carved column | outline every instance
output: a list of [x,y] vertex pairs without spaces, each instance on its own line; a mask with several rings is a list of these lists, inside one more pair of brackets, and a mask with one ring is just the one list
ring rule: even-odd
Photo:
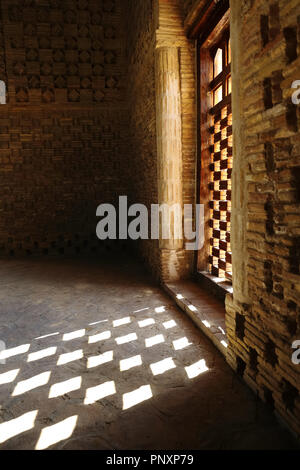
[[[159,204],[167,204],[171,206],[178,203],[182,209],[183,204],[182,177],[182,132],[181,109],[180,75],[179,54],[178,47],[161,47],[156,50],[156,108],[157,130],[158,185],[158,192]],[[171,238],[167,240],[160,240],[160,248],[166,250],[178,250],[183,248],[183,240],[176,240],[174,234],[177,229],[179,234],[182,229],[182,218],[174,222],[173,215],[170,220],[171,230]]]
[[231,231],[234,299],[239,302],[244,303],[248,303],[248,286],[246,272],[246,268],[248,260],[248,255],[246,239],[247,227],[247,188],[246,173],[247,163],[244,152],[244,117],[241,105],[242,101],[241,92],[240,73],[243,49],[243,45],[240,38],[242,37],[241,32],[242,24],[240,20],[242,16],[241,11],[247,2],[242,2],[239,0],[231,0],[231,36],[232,58],[232,99],[233,121],[233,144],[234,162],[232,178],[232,208]]

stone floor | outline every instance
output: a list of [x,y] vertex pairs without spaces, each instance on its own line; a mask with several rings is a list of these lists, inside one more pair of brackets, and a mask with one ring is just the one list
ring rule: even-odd
[[293,449],[296,445],[289,433],[279,425],[273,415],[232,372],[219,352],[162,290],[153,283],[138,264],[128,258],[117,261],[103,260],[13,260],[0,262],[0,339],[6,343],[6,350],[1,352],[0,377],[0,449],[168,449]]

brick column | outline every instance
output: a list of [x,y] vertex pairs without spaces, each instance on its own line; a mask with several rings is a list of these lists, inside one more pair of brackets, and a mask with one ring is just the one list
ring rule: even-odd
[[[167,204],[171,206],[178,203],[182,209],[183,204],[182,175],[182,137],[181,106],[180,79],[179,50],[175,47],[161,47],[156,50],[156,108],[157,130],[158,185],[158,194],[159,204]],[[176,240],[174,234],[174,227],[180,230],[179,225],[182,227],[182,218],[174,222],[173,215],[170,219],[171,231],[171,238],[168,240],[160,240],[160,250],[179,250],[183,248],[183,240]],[[174,260],[174,251],[168,255]]]
[[231,0],[231,36],[232,58],[232,98],[233,120],[233,146],[234,162],[232,178],[232,207],[231,230],[233,277],[234,299],[239,302],[244,303],[248,303],[248,287],[246,271],[248,256],[246,239],[247,227],[247,182],[246,178],[247,164],[244,152],[244,117],[241,110],[241,83],[240,75],[243,46],[241,39],[241,32],[242,26],[240,21],[242,8],[245,2],[240,2],[240,0]]

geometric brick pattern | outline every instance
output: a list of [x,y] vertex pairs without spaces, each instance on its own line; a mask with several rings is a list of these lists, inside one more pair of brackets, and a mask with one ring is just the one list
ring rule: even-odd
[[96,209],[100,203],[115,202],[119,194],[126,194],[126,174],[123,155],[124,147],[126,143],[124,82],[124,33],[122,25],[122,4],[120,0],[0,0],[0,11],[2,18],[0,25],[0,80],[4,80],[7,85],[7,106],[1,106],[0,127],[0,188],[1,194],[0,253],[6,255],[65,253],[72,253],[99,246],[95,229],[97,224]]
[[94,111],[59,111],[50,113],[46,111],[28,112],[3,112],[0,121],[1,176],[0,185],[1,196],[0,249],[1,254],[14,254],[38,252],[46,254],[56,248],[83,247],[77,240],[81,239],[84,244],[87,237],[92,237],[93,243],[97,242],[95,228],[97,223],[96,208],[103,202],[116,202],[119,193],[126,193],[119,180],[119,175],[124,173],[122,159],[119,158],[122,152],[121,141],[127,141],[123,125],[124,112]]
[[118,99],[121,79],[120,41],[118,27],[120,12],[115,0],[69,0],[61,2],[49,0],[43,2],[20,0],[2,0],[2,7],[6,54],[7,72],[9,76],[9,86],[10,102],[23,103],[101,103]]

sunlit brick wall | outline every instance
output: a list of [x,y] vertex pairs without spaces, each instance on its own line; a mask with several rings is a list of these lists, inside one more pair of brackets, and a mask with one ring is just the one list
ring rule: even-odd
[[[293,342],[300,339],[300,213],[299,207],[300,163],[300,106],[292,103],[292,83],[300,78],[300,5],[298,0],[265,2],[261,0],[231,0],[231,37],[233,56],[233,136],[234,141],[233,208],[232,234],[233,242],[233,277],[234,295],[227,297],[227,332],[229,343],[227,358],[229,363],[247,382],[289,425],[296,433],[300,434],[300,366],[292,363]],[[206,2],[183,0],[185,16],[192,17],[193,9]]]
[[[244,271],[239,273],[234,282],[234,296],[227,299],[227,333],[229,338],[228,361],[259,395],[285,419],[294,431],[300,433],[300,367],[292,363],[292,342],[300,339],[300,251],[299,171],[300,165],[300,107],[292,103],[292,83],[300,77],[300,4],[296,1],[275,1],[271,3],[257,0],[240,2],[233,0],[231,4],[232,11],[233,85],[233,112],[234,156],[233,199],[236,200],[240,184],[245,188],[242,203],[234,202],[233,212],[238,210],[238,204],[244,204],[243,214],[244,224],[234,222],[232,229],[236,234],[245,225],[245,252],[239,251],[239,245],[235,244],[233,256],[233,280],[240,269],[239,257],[245,259]],[[235,112],[240,112],[239,122],[235,121]],[[243,277],[246,281],[241,288]]]

